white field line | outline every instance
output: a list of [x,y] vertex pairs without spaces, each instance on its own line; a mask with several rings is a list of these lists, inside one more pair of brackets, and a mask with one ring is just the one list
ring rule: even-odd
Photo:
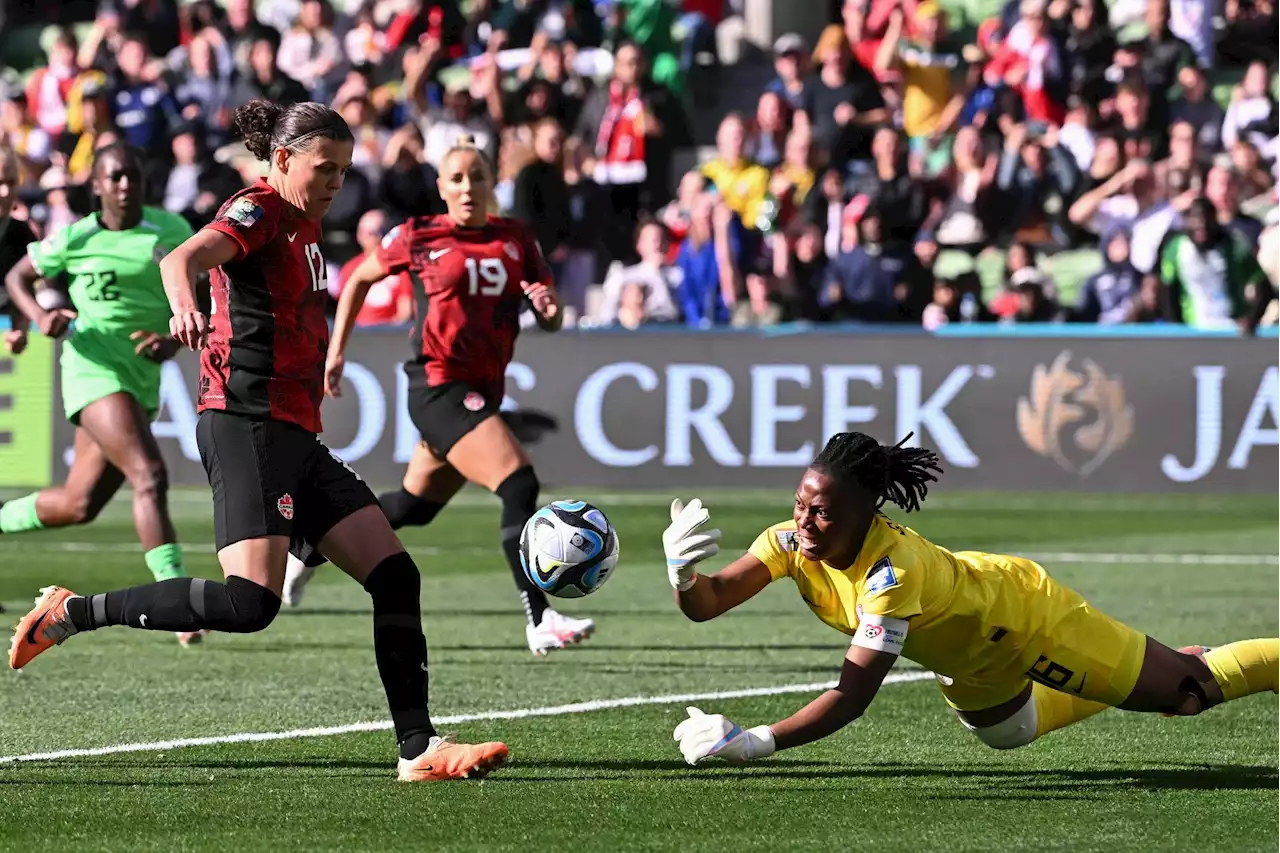
[[[551,717],[641,706],[668,705],[753,697],[816,692],[832,688],[837,682],[795,684],[712,692],[602,699],[564,705],[483,712],[437,717],[433,721],[438,727],[480,721],[513,720],[541,717]],[[373,721],[326,727],[321,727],[275,732],[256,732],[65,750],[0,757],[0,764],[100,756],[123,753],[165,751],[183,748],[227,744],[290,740],[389,730],[393,727],[391,721]],[[932,679],[933,673],[915,670],[901,673],[892,673],[885,678],[884,684],[909,683]]]
[[[1280,555],[1250,553],[1230,554],[1074,552],[1048,552],[1022,553],[1015,549],[994,549],[995,552],[1027,557],[1043,564],[1063,563],[1072,564],[1120,564],[1280,566]],[[0,541],[0,554],[30,552],[99,553],[142,553],[139,544],[124,542],[95,542],[38,538],[3,537]],[[463,546],[449,547],[409,544],[411,554],[423,556],[496,556],[500,554],[498,547]],[[185,553],[212,554],[215,549],[208,542],[181,544]]]

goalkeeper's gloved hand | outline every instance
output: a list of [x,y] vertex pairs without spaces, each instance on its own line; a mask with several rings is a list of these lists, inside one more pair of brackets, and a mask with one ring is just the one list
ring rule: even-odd
[[755,759],[768,757],[775,752],[775,739],[769,726],[760,726],[746,730],[719,714],[705,714],[697,708],[690,706],[687,710],[689,718],[681,722],[674,731],[674,736],[686,761],[692,766],[711,756],[739,764]]
[[672,522],[663,534],[663,545],[667,561],[670,584],[678,591],[685,591],[693,585],[696,579],[695,564],[718,553],[719,549],[718,543],[721,533],[717,528],[702,533],[698,532],[709,519],[709,512],[698,498],[694,498],[686,507],[679,498],[672,501],[670,512]]

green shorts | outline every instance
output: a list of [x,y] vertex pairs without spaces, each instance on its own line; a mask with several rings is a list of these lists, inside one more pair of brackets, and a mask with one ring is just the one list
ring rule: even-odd
[[127,393],[137,401],[151,420],[157,414],[159,406],[160,365],[134,353],[134,343],[118,333],[106,334],[97,330],[78,330],[63,345],[60,359],[62,396],[65,415],[69,422],[78,425],[78,414],[91,403],[115,393]]

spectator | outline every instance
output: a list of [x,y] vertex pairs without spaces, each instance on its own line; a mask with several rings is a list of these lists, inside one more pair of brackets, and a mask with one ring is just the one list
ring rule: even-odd
[[343,52],[348,63],[356,67],[381,65],[388,52],[388,44],[386,34],[377,27],[374,16],[374,9],[372,5],[367,4],[360,7],[356,14],[351,27],[342,38]]
[[640,259],[639,263],[625,267],[616,261],[605,279],[602,290],[602,300],[597,317],[598,325],[628,324],[623,320],[629,291],[636,291],[641,298],[638,312],[634,306],[630,312],[634,318],[639,315],[646,322],[674,322],[680,318],[672,293],[679,292],[681,281],[681,268],[668,264],[666,257],[669,236],[664,226],[655,220],[646,220],[637,228],[636,251]]
[[212,220],[222,202],[241,187],[239,176],[226,166],[209,157],[203,134],[199,128],[187,127],[179,130],[172,140],[173,167],[156,182],[162,193],[161,204],[166,210],[184,216],[196,230]]
[[[383,177],[379,184],[380,206],[391,214],[397,220],[442,210],[442,204],[436,184],[437,169],[425,159],[422,137],[415,125],[405,125],[391,135],[383,156]],[[455,136],[451,144],[456,144],[460,136]]]
[[1100,235],[1119,227],[1133,227],[1136,221],[1160,202],[1159,189],[1151,164],[1145,159],[1137,158],[1129,161],[1123,169],[1106,182],[1083,194],[1071,206],[1069,212],[1070,221],[1091,234]]
[[300,0],[297,23],[285,33],[280,43],[277,61],[281,71],[301,83],[309,92],[312,100],[328,102],[332,88],[327,81],[343,60],[341,44],[332,31],[328,23],[331,12],[324,0]]
[[231,52],[237,75],[247,75],[253,72],[249,56],[255,43],[262,37],[279,38],[277,33],[257,20],[253,0],[226,0],[226,16],[220,27],[224,38]]
[[113,122],[129,144],[143,151],[166,151],[164,145],[171,131],[181,122],[178,106],[172,95],[157,78],[157,72],[152,65],[146,41],[139,34],[124,37],[118,57],[118,73],[114,87],[113,105],[114,109]]
[[923,311],[922,326],[927,331],[935,331],[944,326],[961,320],[960,309],[960,294],[954,280],[944,277],[937,277],[934,283],[932,301]]
[[113,129],[106,87],[99,79],[91,79],[83,84],[79,91],[80,100],[78,121],[79,132],[73,132],[70,125],[58,140],[57,149],[67,157],[66,168],[73,184],[86,184],[91,176],[93,157],[98,145],[101,134]]
[[568,251],[557,286],[562,305],[566,308],[565,324],[571,325],[585,312],[587,287],[596,281],[597,256],[600,249],[600,237],[601,223],[608,220],[613,212],[607,208],[608,200],[603,190],[592,177],[594,167],[587,148],[580,141],[570,139],[565,146],[565,164],[564,175],[568,196],[570,222],[569,227]]
[[1086,323],[1116,324],[1128,322],[1140,311],[1142,276],[1131,263],[1129,255],[1130,242],[1128,231],[1118,228],[1105,236],[1101,244],[1105,265],[1102,271],[1090,277],[1083,285],[1072,319]]
[[1146,273],[1141,279],[1138,298],[1134,303],[1127,322],[1146,324],[1161,324],[1167,322],[1170,313],[1167,301],[1167,291],[1161,283],[1159,276],[1154,273]]
[[1059,318],[1060,309],[1041,275],[1033,275],[1015,285],[1017,297],[1017,309],[1006,321],[1014,323],[1047,323],[1056,322]]
[[354,144],[352,164],[354,168],[363,172],[365,177],[374,182],[380,181],[382,169],[382,155],[391,134],[381,125],[369,99],[366,86],[361,78],[357,77],[354,85],[343,84],[336,96],[333,106],[347,123],[353,134]]
[[50,137],[31,122],[27,113],[27,97],[22,91],[12,91],[0,104],[0,144],[12,149],[17,160],[21,187],[33,183],[43,169],[48,165],[52,148]]
[[[1152,123],[1161,124],[1167,121],[1168,113],[1167,95],[1177,81],[1181,67],[1198,65],[1195,52],[1187,42],[1173,33],[1169,26],[1169,0],[1146,0],[1145,15],[1147,34],[1143,39],[1123,45],[1117,56],[1117,64],[1125,69],[1137,69],[1152,99],[1150,112]],[[1203,2],[1203,0],[1184,0],[1184,2]]]
[[1167,126],[1161,124],[1154,118],[1148,89],[1139,77],[1131,75],[1118,84],[1114,103],[1115,119],[1112,130],[1120,141],[1126,159],[1143,158],[1153,162],[1164,159],[1168,154],[1168,135]]
[[[776,207],[772,238],[787,239],[781,232],[785,231],[809,204],[810,194],[816,179],[812,164],[813,156],[810,134],[807,128],[801,127],[791,131],[784,144],[784,160],[773,170],[767,190]],[[775,252],[775,258],[786,257],[786,252]]]
[[57,138],[67,126],[67,100],[79,70],[77,64],[77,42],[71,31],[64,27],[58,29],[51,45],[47,67],[36,69],[28,81],[26,89],[28,107],[35,123],[49,138]]
[[1204,160],[1196,142],[1196,130],[1191,123],[1183,121],[1170,123],[1168,132],[1169,136],[1169,156],[1154,165],[1155,178],[1159,187],[1168,187],[1172,173],[1182,173],[1186,175],[1195,175],[1197,180],[1206,170],[1207,164]]
[[900,289],[910,289],[908,266],[916,260],[905,246],[894,247],[884,241],[881,211],[873,203],[853,222],[857,232],[856,243],[830,262],[823,279],[821,306],[826,309],[828,319],[839,321],[855,321],[880,323],[900,321],[899,302],[905,300],[905,292],[899,293]]
[[1108,7],[1102,0],[1079,0],[1072,5],[1063,44],[1069,92],[1087,103],[1098,103],[1111,94],[1112,86],[1106,78],[1107,69],[1111,67],[1117,47],[1117,40],[1109,24]]
[[756,115],[747,146],[748,155],[751,160],[768,169],[772,169],[782,163],[784,147],[790,123],[790,112],[783,98],[776,93],[767,91],[758,98]]
[[1033,134],[1027,125],[1016,125],[1007,136],[997,172],[997,183],[1007,208],[1006,230],[1012,232],[1016,238],[1038,246],[1062,249],[1070,245],[1073,237],[1067,215],[1067,208],[1075,194],[1079,179],[1073,158],[1057,144],[1057,127],[1050,126],[1042,135]]
[[1039,276],[1038,259],[1035,249],[1028,244],[1015,241],[1009,247],[1006,253],[1001,292],[991,302],[989,307],[992,313],[999,318],[1007,318],[1016,313],[1018,307],[1017,286],[1022,281]]
[[1103,132],[1095,138],[1094,151],[1086,173],[1082,176],[1080,188],[1085,194],[1105,184],[1119,173],[1126,163],[1120,143],[1113,134]]
[[231,102],[233,109],[257,98],[283,104],[299,103],[309,100],[308,93],[301,83],[279,70],[277,60],[278,36],[272,31],[267,31],[252,40],[248,58],[249,71],[241,76],[232,89]]
[[901,132],[891,127],[881,127],[876,132],[872,144],[873,170],[853,180],[855,193],[864,194],[879,210],[884,238],[887,243],[908,245],[915,239],[928,214],[928,198],[922,184],[909,174]]
[[965,65],[959,47],[951,42],[948,35],[946,13],[932,0],[926,0],[916,7],[915,20],[916,38],[909,40],[903,38],[906,23],[901,10],[895,9],[890,18],[887,32],[876,59],[876,70],[901,69],[903,80],[902,123],[912,155],[920,160],[921,169],[912,169],[931,176],[939,173],[949,162],[950,133],[964,105],[967,92]]
[[706,189],[708,182],[704,174],[699,170],[692,170],[683,175],[678,185],[676,197],[659,211],[658,218],[667,229],[671,237],[671,251],[668,257],[669,261],[673,262],[686,235],[690,228],[692,210],[698,198]]
[[[841,7],[842,23],[829,25],[821,32],[813,56],[814,61],[821,64],[823,55],[831,47],[842,46],[844,55],[850,57],[869,72],[874,68],[880,40],[887,28],[890,14],[896,3],[880,0],[876,8],[878,29],[873,33],[868,30],[867,0],[844,0]],[[912,7],[908,10],[914,15],[914,6],[918,0],[903,0]]]
[[1066,115],[1062,99],[1064,84],[1064,68],[1059,48],[1048,28],[1045,0],[1020,0],[1020,18],[997,48],[984,72],[986,84],[993,86],[1003,83],[1019,95],[1027,121],[1061,126]]
[[1256,61],[1249,65],[1241,84],[1233,90],[1231,103],[1228,107],[1222,130],[1222,145],[1229,151],[1240,138],[1251,142],[1269,159],[1275,159],[1275,139],[1280,130],[1280,117],[1277,113],[1276,104],[1269,91],[1270,83],[1267,63]]
[[774,67],[776,75],[766,88],[766,92],[776,93],[784,99],[792,112],[804,111],[807,101],[807,85],[806,81],[809,71],[810,61],[805,40],[799,34],[787,33],[779,37],[774,43]]
[[175,97],[181,107],[183,120],[199,123],[206,134],[210,147],[218,147],[228,139],[230,129],[233,63],[230,51],[218,30],[210,28],[194,35],[186,50],[186,65],[181,70],[181,80],[175,90]]
[[809,85],[804,110],[807,122],[812,128],[815,145],[828,152],[831,167],[842,170],[851,159],[860,159],[867,155],[872,127],[889,121],[889,114],[877,82],[867,67],[852,58],[842,32],[827,30],[815,49],[815,55],[820,65],[818,73]]
[[1211,205],[1215,215],[1215,219],[1220,226],[1237,234],[1251,247],[1256,247],[1262,231],[1262,224],[1257,220],[1242,213],[1240,207],[1240,178],[1229,164],[1220,164],[1211,168],[1206,178],[1204,195]]
[[544,37],[535,37],[530,60],[518,72],[519,87],[507,97],[503,107],[504,121],[510,125],[530,124],[548,116],[555,118],[567,133],[573,131],[590,85],[566,64],[563,46]]
[[[370,286],[367,297],[356,318],[356,326],[402,325],[413,319],[415,311],[413,289],[407,275],[395,274],[386,277]],[[370,253],[375,251],[391,229],[384,213],[377,209],[371,209],[360,217],[355,236],[361,252],[342,266],[337,279],[337,288],[331,287],[331,295],[335,300],[339,298],[353,272]]]
[[1204,198],[1192,202],[1184,216],[1184,229],[1167,240],[1160,254],[1160,276],[1162,284],[1169,289],[1169,304],[1173,320],[1198,329],[1235,328],[1245,335],[1252,335],[1270,298],[1270,286],[1254,255],[1252,247],[1238,236],[1220,225],[1213,206]]
[[733,268],[739,263],[741,255],[740,225],[736,223],[727,208],[717,205],[713,195],[705,192],[697,196],[690,211],[690,227],[677,257],[676,265],[681,271],[680,286],[676,294],[686,325],[695,328],[707,328],[728,323],[730,318],[730,303],[736,300],[732,280]]
[[1097,114],[1092,105],[1072,95],[1073,101],[1067,113],[1066,122],[1059,131],[1059,144],[1073,156],[1078,171],[1087,173],[1091,171],[1095,157],[1095,150],[1098,145],[1098,137],[1095,133]]
[[1240,181],[1240,196],[1243,204],[1247,205],[1254,200],[1265,197],[1268,202],[1275,203],[1276,182],[1272,173],[1263,167],[1258,149],[1249,141],[1237,140],[1230,153],[1233,168]]
[[953,163],[937,183],[944,193],[923,228],[933,233],[936,244],[975,255],[990,242],[996,192],[995,180],[998,158],[984,152],[980,135],[976,128],[968,125],[957,132],[953,149]]
[[1277,55],[1277,10],[1274,0],[1225,0],[1223,11],[1226,25],[1218,40],[1217,51],[1221,62],[1234,67],[1239,67],[1253,61],[1275,62]]
[[1186,121],[1196,129],[1197,145],[1207,152],[1215,152],[1221,148],[1221,133],[1226,114],[1213,98],[1204,71],[1195,66],[1185,66],[1177,73],[1182,92],[1181,97],[1172,102],[1170,108],[1170,122]]
[[459,137],[469,135],[475,137],[477,147],[493,162],[496,158],[498,146],[498,130],[488,115],[479,111],[466,83],[462,81],[449,83],[446,89],[442,108],[419,117],[419,129],[424,142],[424,161],[438,170],[444,157],[456,144]]
[[109,7],[114,9],[119,17],[119,27],[121,31],[143,33],[148,53],[154,56],[165,56],[181,43],[180,20],[176,0],[108,0]]
[[716,157],[702,167],[703,174],[712,182],[724,204],[738,217],[743,227],[749,230],[757,230],[761,207],[765,200],[769,182],[769,170],[746,158],[746,122],[739,114],[731,113],[720,122],[716,138]]
[[561,266],[567,257],[568,249],[567,244],[571,219],[568,188],[564,178],[564,132],[554,119],[548,118],[536,125],[533,146],[535,159],[521,170],[515,181],[513,217],[528,223],[558,279]]

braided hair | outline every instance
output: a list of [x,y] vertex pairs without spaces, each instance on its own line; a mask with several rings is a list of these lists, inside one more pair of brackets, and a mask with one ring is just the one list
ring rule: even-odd
[[839,482],[854,482],[875,496],[877,511],[887,500],[907,512],[917,511],[927,492],[927,483],[937,481],[935,474],[942,474],[938,456],[930,449],[902,447],[912,433],[893,446],[880,445],[873,437],[857,432],[842,432],[832,436],[810,467],[824,472]]

